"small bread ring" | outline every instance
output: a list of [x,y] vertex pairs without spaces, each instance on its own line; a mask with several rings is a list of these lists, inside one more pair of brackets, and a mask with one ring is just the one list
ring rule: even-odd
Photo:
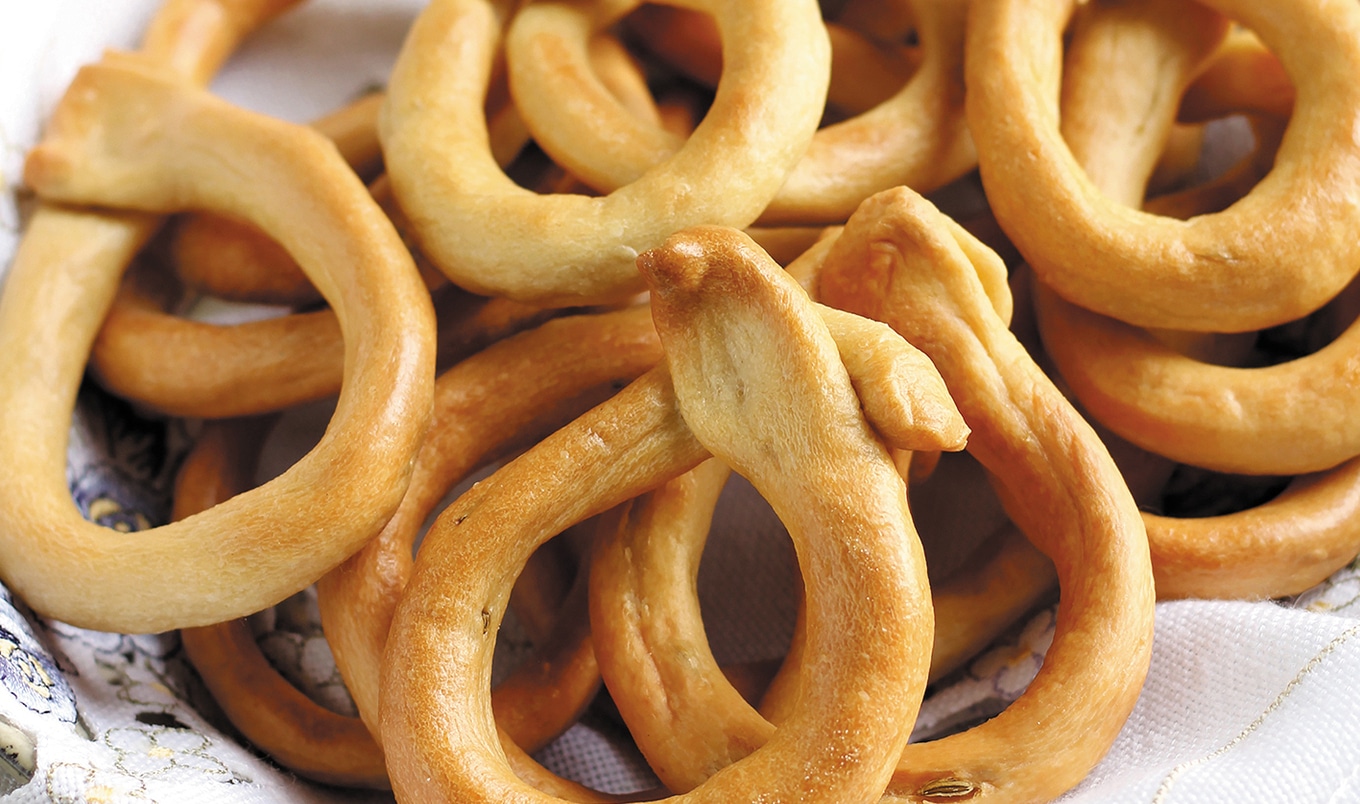
[[[831,47],[832,66],[827,105],[848,114],[857,114],[872,108],[892,96],[919,66],[919,49],[897,45],[887,46],[847,27],[828,22],[826,26]],[[644,49],[687,77],[709,88],[716,87],[722,74],[721,37],[710,15],[681,8],[647,3],[625,16],[624,23]]]
[[[182,522],[125,536],[83,521],[72,502],[65,478],[69,417],[89,349],[124,268],[155,225],[149,218],[126,213],[99,215],[51,208],[33,219],[14,262],[0,306],[0,405],[12,414],[0,427],[0,459],[25,471],[16,473],[0,503],[4,578],[36,611],[84,627],[135,634],[212,623],[258,611],[307,586],[377,533],[402,498],[429,414],[434,364],[434,320],[429,297],[401,240],[332,145],[313,132],[236,109],[178,80],[153,74],[144,57],[124,56],[80,72],[54,118],[46,141],[29,157],[25,179],[47,200],[136,206],[163,213],[194,205],[255,219],[291,249],[335,307],[346,335],[347,379],[335,416],[320,444],[280,478]],[[147,120],[175,120],[173,125],[148,125]],[[183,582],[161,583],[168,571]]]
[[[270,664],[255,640],[246,619],[237,619],[213,625],[181,630],[181,640],[187,656],[229,720],[250,742],[299,775],[329,784],[389,789],[383,754],[360,719],[343,716],[322,707],[295,688]],[[178,520],[207,509],[253,486],[255,463],[272,419],[237,420],[207,423],[180,470],[176,483],[173,519]]]
[[1036,294],[1046,347],[1078,400],[1111,430],[1145,449],[1185,463],[1227,473],[1287,475],[1322,471],[1360,454],[1360,427],[1351,419],[1357,397],[1353,378],[1360,369],[1360,323],[1351,324],[1339,337],[1315,353],[1273,366],[1246,368],[1214,365],[1183,355],[1136,328],[1076,307],[1050,294]]
[[719,223],[741,227],[752,223],[779,189],[817,128],[829,73],[829,50],[815,1],[725,3],[722,16],[738,41],[768,42],[766,47],[734,47],[727,62],[730,78],[719,91],[710,113],[678,153],[628,186],[599,199],[573,195],[538,196],[513,184],[491,159],[481,106],[501,30],[501,8],[486,0],[433,0],[416,20],[395,66],[380,130],[393,187],[425,254],[457,284],[479,293],[559,306],[621,300],[642,288],[633,263],[638,251],[655,246],[676,229],[696,223]]
[[[345,358],[343,336],[334,310],[326,309],[228,325],[192,320],[166,312],[170,278],[148,266],[134,266],[125,278],[91,348],[90,369],[104,387],[122,397],[166,414],[194,418],[225,418],[275,411],[335,394],[341,389]],[[473,296],[449,285],[433,294],[440,323],[436,336],[440,364],[456,361],[500,339],[546,318],[549,312],[506,300]]]
[[[1360,427],[1349,427],[1350,376],[1360,367],[1360,325],[1315,355],[1268,368],[1242,369],[1210,365],[1183,354],[1131,326],[1082,309],[1046,289],[1035,292],[1036,310],[1046,349],[1076,397],[1105,427],[1140,447],[1180,462],[1229,473],[1294,474],[1324,470],[1360,453]],[[1164,68],[1162,81],[1141,74],[1123,83],[1124,91],[1111,93],[1101,64],[1083,63],[1064,84],[1063,134],[1091,182],[1111,199],[1128,204],[1138,203],[1159,141],[1155,131],[1169,127],[1175,115],[1175,95],[1167,90],[1185,79],[1173,66]],[[1150,46],[1161,51],[1160,41],[1179,40],[1184,23],[1179,13],[1159,18],[1156,4],[1146,9],[1100,8],[1079,18],[1107,27],[1129,13],[1147,15]],[[1080,47],[1088,41],[1079,25],[1068,59],[1070,65],[1087,53]],[[1127,51],[1129,36],[1116,24],[1107,35]],[[1110,110],[1110,97],[1138,99],[1138,103]],[[1197,51],[1193,44],[1183,55],[1192,58]]]
[[[1061,32],[1075,3],[1004,0],[979,4],[970,16],[967,57],[968,115],[979,152],[983,180],[993,211],[1044,282],[1068,299],[1092,310],[1143,326],[1199,331],[1238,332],[1259,329],[1303,317],[1337,293],[1360,268],[1360,240],[1339,234],[1360,227],[1360,108],[1360,6],[1311,0],[1286,4],[1210,0],[1209,7],[1232,14],[1257,32],[1283,64],[1297,88],[1297,102],[1274,169],[1245,199],[1220,213],[1180,222],[1124,208],[1099,194],[1082,173],[1057,130],[1056,89],[1060,68]],[[1174,25],[1188,7],[1173,3]]]
[[[516,569],[547,533],[666,481],[706,457],[690,427],[737,442],[720,445],[787,519],[807,566],[809,655],[823,683],[802,698],[788,725],[760,748],[680,800],[739,800],[761,795],[777,800],[868,802],[877,799],[916,707],[915,685],[923,685],[930,613],[920,581],[924,572],[906,509],[905,490],[885,450],[869,433],[833,345],[805,297],[773,264],[758,263],[753,245],[732,249],[729,238],[707,229],[672,239],[666,249],[647,253],[639,263],[653,285],[654,314],[671,369],[656,368],[615,397],[541,443],[464,495],[435,523],[418,558],[416,571],[396,614],[384,664],[383,725],[395,791],[404,800],[549,801],[513,779],[497,753],[484,693],[495,631]],[[847,504],[811,493],[812,486],[854,476],[858,499]],[[786,476],[750,465],[784,458],[816,478]],[[725,321],[746,336],[750,349],[728,349]],[[808,527],[819,530],[834,519],[840,539],[808,539]],[[829,622],[832,611],[857,615]],[[827,558],[839,567],[816,569]]]
[[[925,58],[921,66],[902,89],[870,111],[817,132],[808,151],[760,218],[763,224],[835,223],[845,220],[860,201],[877,191],[904,183],[926,193],[955,179],[975,166],[976,156],[964,121],[961,73],[965,4],[949,0],[914,0]],[[676,150],[676,139],[662,128],[633,118],[591,79],[585,47],[596,27],[612,23],[612,18],[592,18],[591,7],[561,2],[539,2],[524,8],[512,23],[506,43],[511,85],[524,110],[525,121],[542,147],[586,182],[608,191],[638,179]],[[722,37],[728,48],[738,47],[729,34]]]
[[[407,496],[377,538],[320,581],[318,596],[323,625],[337,662],[362,718],[379,734],[380,668],[392,615],[410,576],[413,546],[424,522],[447,492],[471,471],[512,447],[533,441],[598,399],[599,391],[635,378],[661,358],[660,347],[645,308],[558,319],[489,347],[446,371],[436,383],[434,420],[417,460]],[[510,739],[531,752],[544,745],[544,730],[553,734],[571,724],[590,695],[558,695],[567,710],[552,717],[515,715],[514,722],[533,731],[509,731]],[[592,656],[587,668],[579,661],[548,663],[559,672],[586,672],[598,683]]]
[[820,276],[818,288],[826,302],[882,318],[931,356],[972,429],[968,450],[998,477],[997,490],[1013,520],[1055,561],[1061,588],[1056,635],[1038,676],[1012,705],[987,723],[938,741],[907,746],[889,789],[889,800],[930,801],[941,791],[978,800],[1047,801],[1078,783],[1108,749],[1137,698],[1151,655],[1154,592],[1145,531],[1138,510],[1119,472],[1095,434],[1041,372],[995,314],[978,279],[979,266],[967,259],[945,217],[914,193],[904,188],[879,194],[863,204],[834,245]]

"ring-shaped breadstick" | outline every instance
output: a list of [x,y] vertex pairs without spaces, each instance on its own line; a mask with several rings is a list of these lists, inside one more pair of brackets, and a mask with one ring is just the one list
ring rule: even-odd
[[[16,473],[0,503],[4,579],[39,612],[85,627],[136,634],[211,623],[258,611],[305,587],[376,534],[400,501],[429,416],[434,364],[434,320],[428,295],[398,235],[335,149],[316,133],[239,110],[181,82],[151,74],[143,57],[123,56],[80,72],[54,118],[46,141],[30,156],[25,179],[47,200],[130,206],[161,214],[194,205],[254,220],[288,246],[337,310],[346,342],[346,378],[332,422],[317,447],[279,478],[187,520],[135,534],[118,534],[84,521],[70,499],[65,470],[69,417],[91,342],[141,237],[128,236],[127,215],[110,224],[81,212],[56,211],[33,219],[11,269],[0,311],[0,404],[14,415],[0,426],[0,459],[25,471]],[[72,228],[88,224],[87,238],[72,244]],[[183,582],[161,583],[168,571]]]
[[1354,458],[1330,471],[1295,478],[1281,495],[1260,506],[1227,515],[1198,518],[1175,518],[1145,514],[1159,599],[1185,598],[1256,599],[1295,595],[1313,587],[1350,562],[1360,550],[1360,458]]
[[[883,446],[870,434],[832,341],[800,291],[772,265],[750,258],[753,246],[731,250],[727,236],[704,231],[678,237],[638,261],[653,285],[654,316],[668,352],[669,370],[658,368],[474,487],[441,516],[427,537],[406,595],[396,612],[384,664],[383,726],[395,791],[402,800],[548,801],[513,779],[498,754],[485,694],[494,636],[514,574],[537,543],[567,524],[642,492],[696,465],[706,453],[689,428],[724,442],[718,445],[785,517],[804,564],[807,589],[809,658],[822,683],[802,697],[788,725],[763,746],[678,801],[729,801],[765,796],[773,800],[868,802],[878,797],[917,706],[914,686],[924,682],[930,614],[922,585],[924,568],[906,509],[905,490]],[[855,500],[821,496],[815,489],[848,487],[854,477]],[[731,348],[736,332],[744,334],[742,348]],[[808,538],[825,528],[837,538]],[[792,474],[769,466],[786,460]]]
[[[599,399],[600,390],[630,381],[661,359],[660,348],[646,308],[558,319],[494,345],[447,370],[435,383],[435,412],[430,431],[417,459],[407,496],[377,538],[322,579],[317,590],[323,625],[340,669],[363,720],[379,735],[380,667],[392,616],[411,572],[413,546],[426,519],[449,490],[473,470],[515,446],[533,442]],[[533,731],[512,729],[510,719],[502,722],[512,740],[530,752],[544,745],[547,737],[571,724],[590,695],[567,695],[565,688],[557,698],[569,711],[550,717],[515,714],[514,722]],[[588,664],[549,662],[558,672],[587,673],[591,694],[599,679],[591,657]]]
[[[262,653],[245,618],[180,631],[186,655],[230,721],[251,742],[281,764],[304,777],[330,784],[389,789],[383,754],[360,719],[334,713],[308,698],[279,673]],[[207,423],[181,468],[176,480],[173,519],[177,520],[205,510],[253,486],[253,477],[259,453],[272,419],[239,419]]]
[[1045,343],[1055,363],[1083,406],[1114,432],[1145,449],[1185,463],[1227,473],[1288,475],[1324,471],[1360,453],[1360,429],[1350,416],[1358,400],[1353,378],[1360,369],[1360,323],[1353,323],[1334,341],[1312,354],[1272,366],[1249,368],[1213,365],[1182,354],[1136,328],[1073,306],[1052,294],[1037,294]]
[[[1079,308],[1042,287],[1035,292],[1038,319],[1047,351],[1078,400],[1105,426],[1138,446],[1174,460],[1219,471],[1256,474],[1296,474],[1327,469],[1360,453],[1360,428],[1348,427],[1346,412],[1350,390],[1346,378],[1360,362],[1360,327],[1318,354],[1265,369],[1243,369],[1210,365],[1177,351],[1136,328]],[[1141,71],[1122,84],[1124,91],[1110,92],[1111,60],[1100,55],[1110,50],[1131,51],[1127,26],[1117,24],[1130,13],[1148,21],[1146,43],[1155,52],[1164,52],[1188,30],[1178,2],[1170,12],[1149,3],[1132,10],[1098,7],[1080,16],[1067,61],[1073,76],[1064,81],[1062,129],[1072,153],[1095,186],[1116,202],[1138,204],[1161,138],[1156,133],[1169,127],[1175,115],[1175,88],[1192,68],[1198,51],[1208,56],[1192,38],[1176,50],[1183,58],[1159,60],[1164,78]],[[1089,21],[1094,33],[1088,37],[1081,23]]]
[[218,624],[181,630],[185,654],[227,718],[248,741],[283,766],[305,778],[332,785],[378,789],[390,788],[383,753],[360,718],[335,713],[316,703],[283,677],[261,650],[247,620],[237,619]]
[[1338,234],[1360,226],[1360,110],[1360,7],[1312,0],[1291,3],[1212,0],[1206,5],[1235,17],[1256,31],[1281,61],[1297,89],[1297,102],[1274,169],[1248,196],[1221,213],[1179,221],[1127,209],[1102,196],[1085,178],[1057,130],[1056,89],[1061,66],[1061,34],[1074,3],[1007,0],[978,4],[970,16],[967,57],[968,111],[988,198],[997,217],[1043,281],[1065,297],[1088,308],[1143,326],[1239,333],[1302,318],[1338,292],[1360,268],[1360,240]]
[[[818,131],[806,153],[760,218],[766,224],[843,222],[865,197],[902,183],[927,193],[957,178],[977,163],[964,119],[961,74],[966,4],[949,0],[914,0],[924,54],[923,64],[900,90],[870,111]],[[511,83],[535,139],[560,162],[592,185],[608,191],[634,181],[676,150],[675,138],[659,126],[635,119],[591,77],[586,48],[595,26],[608,25],[612,19],[591,19],[592,6],[550,1],[527,6],[512,22],[506,44]],[[726,33],[724,63],[730,63],[730,50],[743,44]],[[694,8],[711,11],[720,21],[724,12],[696,2]]]
[[[832,69],[827,98],[827,106],[851,115],[866,111],[891,97],[920,65],[920,48],[907,48],[900,44],[886,45],[850,28],[828,21],[827,30],[831,48]],[[646,51],[690,79],[709,88],[715,87],[720,79],[722,63],[720,34],[711,17],[702,13],[676,7],[646,3],[626,16],[623,23]]]
[[642,288],[633,263],[638,252],[656,245],[678,228],[703,222],[743,227],[755,221],[808,146],[821,112],[829,71],[828,45],[815,1],[766,0],[723,5],[722,17],[737,41],[766,43],[759,47],[734,47],[727,62],[728,78],[719,89],[712,110],[679,152],[629,185],[598,199],[575,195],[538,196],[511,183],[491,158],[481,106],[501,30],[501,6],[484,0],[433,0],[414,23],[392,74],[380,133],[394,190],[425,254],[454,282],[476,292],[559,306],[622,299]]
[[[434,417],[426,442],[419,453],[407,495],[378,538],[319,582],[319,601],[324,624],[338,664],[362,715],[376,730],[379,664],[392,613],[410,572],[412,546],[422,524],[442,497],[466,474],[514,444],[521,444],[591,398],[590,389],[631,379],[660,359],[659,344],[645,308],[614,313],[558,319],[489,347],[447,371],[436,381]],[[880,324],[818,306],[818,310],[837,339],[855,387],[875,428],[899,445],[958,450],[967,434],[951,408],[940,407],[929,394],[904,394],[900,380],[918,375],[928,364]],[[524,734],[511,733],[522,746]]]
[[[197,321],[168,313],[166,296],[176,296],[162,272],[141,270],[137,266],[127,274],[91,348],[90,369],[104,387],[122,397],[167,414],[195,418],[224,418],[275,411],[336,394],[342,387],[345,354],[342,333],[335,312],[329,309],[298,313],[228,325]],[[548,311],[502,299],[479,298],[449,285],[433,294],[440,325],[436,336],[440,365],[461,359],[500,339],[546,318]]]
[[929,801],[949,795],[979,800],[1045,801],[1078,783],[1107,750],[1136,700],[1150,660],[1154,596],[1146,536],[1138,510],[1111,458],[1089,427],[1037,367],[992,310],[976,272],[984,267],[968,260],[945,216],[906,188],[879,194],[862,205],[832,249],[819,279],[818,291],[826,302],[881,318],[931,356],[972,429],[968,450],[998,478],[997,489],[1010,516],[1055,563],[1061,590],[1055,637],[1040,671],[1024,694],[994,719],[956,735],[906,748],[888,793],[891,800]]

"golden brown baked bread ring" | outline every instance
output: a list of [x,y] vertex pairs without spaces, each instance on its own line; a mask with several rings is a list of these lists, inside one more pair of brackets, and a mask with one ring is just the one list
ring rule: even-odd
[[[1225,472],[1257,474],[1295,474],[1326,469],[1360,453],[1360,428],[1347,427],[1350,353],[1360,353],[1345,335],[1321,353],[1267,369],[1242,369],[1210,365],[1183,354],[1128,325],[1081,309],[1042,289],[1035,294],[1040,327],[1048,353],[1082,406],[1115,433],[1143,448],[1181,462]],[[1167,130],[1175,116],[1176,93],[1170,91],[1193,69],[1193,60],[1167,60],[1163,78],[1127,67],[1122,92],[1110,92],[1112,62],[1100,54],[1118,49],[1120,57],[1133,50],[1125,19],[1132,13],[1146,20],[1148,51],[1165,53],[1186,27],[1182,15],[1159,12],[1153,3],[1144,11],[1095,6],[1079,16],[1068,58],[1070,77],[1064,81],[1062,129],[1071,151],[1095,187],[1117,202],[1138,204],[1161,140],[1157,132]],[[1096,31],[1087,37],[1083,21]],[[1187,57],[1196,55],[1192,41]],[[1123,102],[1112,108],[1111,97]]]
[[1360,550],[1360,458],[1354,458],[1329,471],[1296,477],[1279,496],[1257,507],[1226,515],[1196,518],[1176,518],[1145,514],[1159,599],[1191,598],[1258,599],[1297,595],[1318,584],[1350,562]]
[[[413,546],[424,522],[448,491],[472,471],[518,446],[526,446],[599,400],[603,394],[641,374],[661,358],[660,348],[646,308],[558,319],[494,345],[449,369],[436,382],[434,416],[428,437],[417,457],[409,493],[377,538],[322,579],[318,588],[323,626],[339,667],[361,715],[375,734],[379,734],[380,667],[392,616],[411,572]],[[575,690],[559,689],[555,703],[547,700],[538,715],[515,714],[514,721],[526,731],[506,729],[517,744],[532,752],[574,721],[599,684],[594,659],[565,652],[549,663],[557,674],[572,674],[572,678],[542,679],[549,690],[560,681],[573,680]]]
[[[706,637],[694,584],[716,500],[729,471],[721,462],[710,461],[635,501],[609,536],[597,543],[591,570],[592,626],[601,672],[613,700],[653,772],[673,791],[688,791],[769,739],[773,726],[786,718],[796,699],[797,669],[803,658],[802,615],[789,653],[757,714],[719,668]],[[1011,527],[1010,533],[977,573],[965,572],[956,580],[931,590],[936,626],[929,679],[937,679],[967,660],[1036,603],[1054,584],[1052,564]]]
[[[267,304],[302,305],[320,302],[322,297],[285,250],[254,227],[239,221],[209,214],[189,214],[176,222],[171,247],[173,263],[180,280],[189,288],[224,299]],[[333,142],[346,162],[365,180],[372,180],[381,164],[381,152],[376,133],[377,114],[382,102],[381,94],[371,93],[337,111],[314,122],[312,126]]]
[[[950,0],[913,0],[924,50],[923,64],[900,90],[870,111],[818,131],[806,153],[760,218],[766,224],[834,223],[844,221],[860,201],[879,190],[905,183],[924,192],[943,186],[973,168],[977,159],[964,121],[961,70],[966,4]],[[506,42],[511,84],[535,139],[566,168],[600,190],[612,190],[637,180],[677,150],[677,140],[660,126],[634,119],[600,87],[592,85],[585,47],[596,27],[612,23],[612,17],[594,17],[592,6],[541,1],[525,8],[512,23]],[[722,38],[730,49],[741,46],[728,35]]]
[[415,22],[392,74],[380,132],[394,190],[424,252],[454,282],[476,292],[559,306],[624,299],[642,288],[633,263],[638,252],[656,245],[677,228],[697,223],[749,226],[766,206],[808,145],[823,105],[830,62],[825,32],[814,0],[767,0],[723,5],[725,23],[741,41],[764,42],[766,46],[733,48],[728,64],[730,79],[717,94],[712,110],[678,153],[633,183],[599,199],[573,195],[538,196],[513,184],[496,166],[488,150],[481,105],[501,31],[503,4],[480,0],[433,0]]
[[[180,631],[186,655],[230,721],[252,743],[281,764],[304,777],[329,784],[389,789],[383,754],[359,718],[343,716],[318,705],[287,681],[271,664],[260,649],[245,618]],[[253,486],[254,469],[266,434],[273,419],[229,420],[207,423],[181,467],[176,482],[173,519],[178,520],[207,509]]]
[[[346,337],[347,380],[328,431],[316,448],[275,481],[179,523],[125,536],[83,521],[70,498],[65,471],[69,418],[87,354],[123,270],[155,224],[139,213],[97,215],[50,207],[32,220],[11,270],[0,309],[0,404],[13,415],[0,427],[0,457],[17,471],[0,503],[4,579],[38,611],[82,627],[137,633],[211,623],[258,611],[302,589],[374,536],[401,500],[429,416],[434,362],[434,320],[428,296],[400,239],[354,174],[320,135],[233,108],[178,79],[154,75],[146,56],[122,56],[80,72],[50,125],[48,137],[29,158],[25,179],[46,200],[130,206],[161,214],[192,205],[256,220],[291,249],[338,311]],[[174,120],[174,125],[148,125],[148,120]],[[183,582],[163,584],[167,571]]]
[[[640,493],[696,465],[706,453],[689,428],[724,440],[716,446],[749,477],[787,521],[804,561],[808,598],[808,654],[823,683],[802,698],[788,725],[761,747],[680,800],[740,800],[763,794],[773,800],[864,802],[876,800],[906,737],[924,682],[930,615],[923,588],[924,566],[910,528],[902,480],[863,419],[831,338],[801,291],[754,247],[710,228],[682,234],[638,260],[653,289],[654,318],[667,349],[668,367],[651,371],[614,398],[544,441],[460,498],[432,528],[393,624],[384,665],[383,728],[395,789],[400,800],[549,801],[513,779],[498,754],[485,699],[486,675],[509,585],[530,550],[550,532]],[[828,487],[858,489],[852,501],[814,491]],[[787,461],[797,474],[756,467]],[[808,538],[830,525],[839,539]],[[744,333],[742,349],[728,348],[738,332]]]
[[1048,350],[1079,401],[1110,429],[1139,446],[1181,462],[1228,473],[1288,475],[1326,470],[1360,453],[1360,429],[1351,419],[1357,393],[1352,379],[1360,368],[1360,324],[1354,324],[1320,351],[1286,362],[1254,369],[1214,365],[1179,353],[1138,329],[1076,307],[1050,295],[1039,294],[1041,323]]
[[[343,339],[337,317],[330,308],[228,325],[193,320],[165,312],[177,302],[173,279],[149,266],[135,266],[125,278],[91,348],[90,369],[103,386],[120,396],[164,413],[191,418],[218,418],[251,415],[278,410],[333,395],[341,389],[345,357]],[[447,286],[434,293],[434,305],[440,321],[436,336],[440,365],[456,361],[504,337],[545,319],[549,312],[503,299],[487,299]]]
[[883,319],[933,358],[970,427],[969,451],[999,479],[996,487],[1010,516],[1055,563],[1061,590],[1055,637],[1039,674],[1020,698],[992,721],[938,741],[907,746],[888,792],[888,800],[929,801],[947,794],[979,800],[1047,801],[1078,783],[1106,752],[1137,698],[1150,660],[1154,595],[1145,531],[1138,511],[1114,463],[1089,427],[1051,384],[995,314],[976,275],[984,266],[970,262],[943,215],[914,193],[904,188],[879,194],[863,204],[834,245],[820,276],[818,288],[826,302]]
[[1057,0],[1007,0],[978,4],[970,17],[967,62],[969,120],[979,149],[983,181],[995,214],[1043,280],[1066,298],[1094,310],[1144,326],[1219,332],[1249,331],[1296,319],[1319,307],[1349,281],[1360,266],[1360,242],[1337,234],[1360,226],[1360,144],[1354,138],[1360,116],[1360,7],[1318,1],[1253,3],[1213,0],[1208,4],[1252,27],[1278,56],[1297,86],[1298,100],[1274,170],[1244,199],[1223,212],[1179,222],[1124,208],[1099,194],[1086,179],[1057,131],[1056,91],[1061,65],[1061,34],[1074,3]]
[[[892,96],[919,66],[920,58],[919,48],[908,48],[899,44],[886,45],[850,28],[828,22],[827,30],[831,48],[831,79],[828,90],[827,106],[848,114],[857,114],[872,108]],[[709,88],[715,87],[720,80],[722,63],[720,34],[711,16],[687,9],[647,3],[625,17],[624,24],[643,49],[685,76]]]

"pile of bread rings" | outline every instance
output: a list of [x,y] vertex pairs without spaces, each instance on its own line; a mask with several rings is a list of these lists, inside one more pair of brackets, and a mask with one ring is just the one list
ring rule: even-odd
[[[288,769],[326,783],[391,788],[401,802],[618,801],[553,774],[530,757],[572,724],[604,687],[664,790],[683,802],[1049,801],[1077,785],[1109,749],[1138,697],[1150,661],[1154,601],[1174,597],[1267,598],[1301,593],[1360,553],[1360,431],[1346,419],[1360,364],[1352,354],[1360,237],[1360,5],[1309,0],[1089,0],[677,0],[666,7],[621,0],[432,0],[413,23],[387,86],[307,128],[241,110],[203,89],[241,41],[300,0],[165,0],[136,52],[112,52],[77,75],[26,163],[25,182],[39,198],[0,301],[0,463],[17,468],[0,493],[0,578],[39,613],[85,628],[134,633],[182,629],[186,650],[237,729]],[[799,561],[803,599],[793,645],[771,677],[747,678],[713,659],[693,583],[719,494],[732,471],[746,478],[786,524]],[[97,382],[146,409],[203,422],[177,482],[174,522],[128,535],[83,521],[65,484],[69,416],[86,369]],[[908,743],[927,685],[958,667],[1057,589],[1056,632],[1039,675],[1000,716],[933,742]],[[327,638],[360,717],[337,716],[289,685],[260,654],[243,619],[316,583]],[[1289,480],[1281,492],[1247,509],[1194,518],[1158,512],[1169,483],[1192,472]],[[278,411],[334,395],[336,412],[318,444],[280,477],[252,489],[255,461]],[[913,516],[923,494],[954,500],[944,528],[997,515],[961,571],[934,573]],[[1249,120],[1255,147],[1225,174],[1196,180],[1205,123],[1230,115]],[[174,314],[198,296],[293,307],[294,313],[228,328]],[[490,683],[497,631],[513,606],[537,653],[493,690]],[[924,197],[975,176],[987,204],[958,221]],[[497,468],[447,506],[415,547],[444,496],[477,469]],[[553,538],[574,529],[581,552]]]

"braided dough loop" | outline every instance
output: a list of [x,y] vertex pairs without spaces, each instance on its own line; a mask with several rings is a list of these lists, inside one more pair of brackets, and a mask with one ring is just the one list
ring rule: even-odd
[[[17,474],[0,504],[5,579],[39,611],[83,627],[138,633],[216,622],[260,610],[307,586],[377,533],[404,495],[412,461],[428,420],[433,379],[434,321],[428,296],[399,237],[334,148],[316,133],[240,111],[200,91],[155,75],[133,56],[82,70],[51,124],[49,139],[31,154],[25,178],[43,197],[62,201],[132,206],[162,214],[185,206],[204,207],[253,220],[289,247],[333,305],[346,338],[346,378],[335,415],[318,447],[273,482],[184,521],[132,535],[116,534],[80,519],[65,484],[65,457],[69,415],[88,349],[137,240],[114,250],[107,240],[79,244],[94,261],[73,260],[58,218],[36,221],[20,249],[0,311],[1,402],[13,414],[0,429],[0,459],[27,470]],[[147,126],[147,120],[175,120],[175,125]],[[161,583],[168,571],[184,583]],[[62,544],[61,555],[38,546]]]
[[908,746],[888,791],[890,800],[923,801],[945,793],[974,796],[976,800],[1047,801],[1078,783],[1108,749],[1137,698],[1150,659],[1154,593],[1145,532],[1136,505],[1100,441],[1042,373],[994,313],[975,271],[939,211],[904,187],[875,196],[860,207],[828,257],[817,287],[826,302],[882,318],[933,358],[972,431],[968,450],[998,478],[997,490],[1013,520],[1054,560],[1061,588],[1056,634],[1040,672],[1022,696],[996,718],[965,732],[933,742]]
[[[968,4],[950,0],[914,0],[925,59],[909,81],[889,99],[861,115],[818,131],[806,153],[760,218],[767,225],[841,222],[848,217],[861,200],[878,191],[904,183],[927,193],[972,170],[977,158],[964,121],[962,74],[964,20]],[[590,7],[551,0],[527,6],[513,21],[506,43],[511,85],[537,142],[560,162],[592,185],[608,191],[637,179],[676,150],[676,138],[659,126],[634,118],[590,77],[586,46],[593,31],[613,20],[590,17]],[[732,4],[695,1],[685,6],[713,14],[723,32],[724,64],[733,64],[734,52],[746,44],[725,20]]]
[[[639,493],[695,466],[706,455],[687,423],[693,416],[700,431],[743,434],[738,464],[787,458],[800,477],[757,467],[753,481],[785,517],[805,563],[809,599],[809,650],[825,681],[771,741],[677,801],[734,801],[764,794],[770,801],[875,801],[906,738],[924,683],[931,616],[925,599],[924,568],[906,509],[905,490],[891,462],[864,422],[833,342],[804,296],[774,264],[753,264],[754,246],[729,247],[729,237],[701,230],[639,260],[653,285],[654,313],[673,368],[653,370],[613,399],[547,439],[466,494],[436,522],[417,560],[417,570],[393,621],[384,667],[383,725],[394,787],[403,800],[548,801],[512,779],[497,756],[484,694],[495,631],[514,572],[546,534]],[[863,488],[849,501],[813,493],[812,486],[841,488],[850,476]],[[693,382],[747,390],[739,400],[711,387],[694,397]],[[834,521],[838,538],[809,538],[808,527],[819,531]],[[739,333],[747,343],[735,351],[721,345]],[[680,389],[671,387],[670,370],[681,374]]]
[[1360,268],[1360,240],[1342,234],[1360,227],[1360,116],[1360,8],[1353,3],[1211,0],[1206,5],[1233,16],[1256,31],[1284,65],[1297,89],[1297,103],[1274,170],[1245,198],[1221,213],[1179,222],[1128,209],[1099,194],[1082,173],[1058,132],[1056,107],[1062,31],[1074,4],[1063,0],[1002,0],[978,4],[969,19],[967,59],[968,115],[979,152],[983,181],[994,212],[1044,282],[1075,303],[1137,325],[1201,331],[1236,332],[1263,328],[1302,317],[1336,294]]
[[734,49],[712,110],[679,152],[627,186],[599,199],[574,195],[538,196],[511,183],[491,159],[481,105],[501,31],[500,9],[486,0],[434,0],[415,22],[393,72],[380,132],[395,194],[412,223],[423,252],[456,283],[480,293],[560,306],[619,300],[642,289],[633,263],[638,252],[657,245],[674,230],[700,222],[746,227],[761,213],[807,148],[820,114],[830,70],[827,39],[814,0],[730,4],[735,33],[769,46]]

